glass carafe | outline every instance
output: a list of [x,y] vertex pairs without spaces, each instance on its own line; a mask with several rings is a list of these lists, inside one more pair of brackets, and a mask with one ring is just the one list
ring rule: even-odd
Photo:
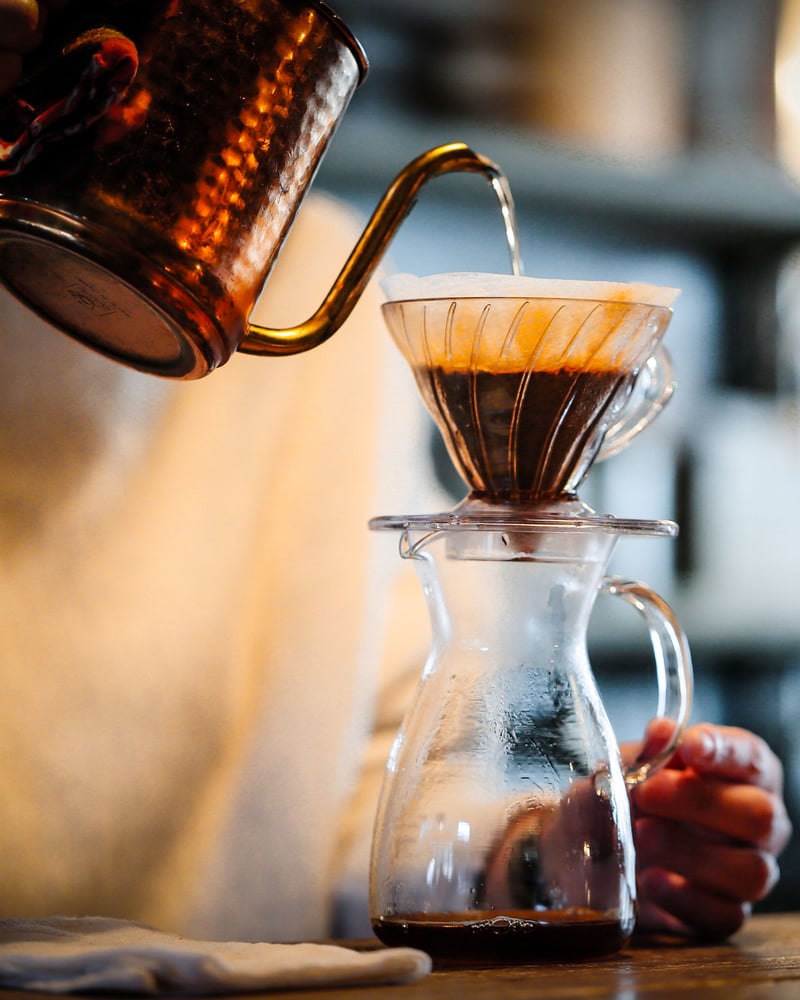
[[[505,963],[558,955],[589,956],[618,950],[631,937],[636,917],[635,863],[628,789],[670,756],[682,732],[690,707],[692,677],[689,649],[678,622],[665,602],[642,584],[603,577],[620,533],[674,535],[675,525],[664,521],[627,521],[599,516],[564,518],[507,515],[499,509],[494,513],[378,518],[372,528],[401,530],[401,554],[415,562],[432,622],[432,644],[413,703],[390,754],[376,822],[371,867],[370,904],[374,931],[386,944],[420,946],[438,962]],[[655,653],[659,693],[656,714],[675,720],[671,739],[653,758],[625,767],[594,679],[587,652],[587,626],[596,597],[601,590],[623,597],[644,616]]]

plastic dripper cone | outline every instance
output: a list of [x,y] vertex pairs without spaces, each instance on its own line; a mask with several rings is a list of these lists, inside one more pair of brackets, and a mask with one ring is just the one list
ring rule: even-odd
[[473,499],[532,504],[573,497],[607,436],[625,408],[642,364],[653,354],[671,318],[676,289],[636,284],[551,280],[502,275],[451,274],[423,278],[396,274],[385,285],[390,300],[383,305],[384,318],[396,343],[412,369],[421,394]]

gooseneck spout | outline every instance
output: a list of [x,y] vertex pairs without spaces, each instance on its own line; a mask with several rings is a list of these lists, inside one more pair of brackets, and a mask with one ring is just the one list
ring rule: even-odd
[[412,208],[421,187],[431,179],[449,172],[473,172],[485,174],[491,184],[504,176],[496,164],[463,143],[456,142],[438,146],[418,156],[402,169],[381,198],[356,245],[323,302],[310,318],[293,327],[276,330],[249,322],[247,332],[239,347],[240,351],[251,354],[286,355],[301,353],[322,343],[338,330],[349,316],[397,230]]

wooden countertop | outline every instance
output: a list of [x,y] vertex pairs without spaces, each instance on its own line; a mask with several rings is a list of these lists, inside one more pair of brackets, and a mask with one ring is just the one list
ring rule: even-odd
[[[261,994],[267,1000],[413,1000],[536,1000],[547,998],[606,1000],[661,1000],[692,995],[696,998],[714,997],[723,1000],[793,1000],[800,998],[800,913],[755,916],[737,936],[723,944],[687,944],[665,939],[642,941],[608,958],[578,962],[556,962],[496,969],[481,968],[435,971],[415,984],[395,986],[284,991]],[[46,995],[2,989],[0,1000],[32,1000]]]
[[663,1000],[676,996],[717,997],[721,1000],[796,1000],[800,997],[800,913],[755,916],[731,941],[720,944],[686,944],[667,939],[641,941],[612,957],[582,962],[541,963],[524,967],[436,971],[414,984],[403,986],[371,987],[360,990],[297,991],[270,995],[297,1000],[356,1000],[361,993],[365,1000],[491,1000],[538,1000],[542,998],[640,1000],[647,997]]

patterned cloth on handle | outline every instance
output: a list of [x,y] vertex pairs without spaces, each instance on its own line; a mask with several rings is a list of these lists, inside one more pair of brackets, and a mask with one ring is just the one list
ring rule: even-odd
[[49,144],[87,129],[123,98],[137,72],[138,58],[136,47],[127,37],[110,28],[95,28],[80,35],[48,69],[0,100],[0,177],[19,173]]

